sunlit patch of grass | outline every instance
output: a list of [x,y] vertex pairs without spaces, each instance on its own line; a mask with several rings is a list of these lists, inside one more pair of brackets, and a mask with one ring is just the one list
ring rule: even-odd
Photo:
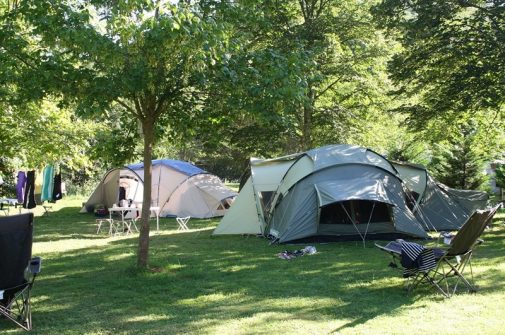
[[131,259],[131,258],[136,255],[132,252],[127,252],[129,253],[118,254],[109,256],[104,258],[105,261],[116,261],[127,258]]
[[[120,236],[96,235],[95,216],[78,213],[82,199],[74,199],[60,201],[49,216],[36,214],[33,254],[43,257],[42,272],[36,281],[33,292],[33,334],[317,334],[457,334],[502,334],[502,315],[505,308],[505,226],[498,220],[483,236],[486,242],[477,250],[473,264],[475,279],[480,288],[476,295],[461,291],[448,300],[429,287],[421,287],[410,294],[406,293],[400,271],[388,268],[390,258],[375,248],[373,243],[348,242],[329,244],[316,244],[317,253],[287,261],[276,257],[280,251],[300,249],[305,245],[271,245],[263,238],[235,236],[210,236],[219,220],[189,220],[190,231],[180,232],[174,219],[160,219],[160,232],[156,232],[156,221],[150,220],[150,268],[142,271],[135,267],[139,235]],[[0,319],[0,334],[25,334],[4,320]]]
[[135,315],[128,318],[127,322],[145,322],[162,321],[166,321],[170,319],[171,318],[166,315],[157,315],[151,314],[147,315],[135,316]]

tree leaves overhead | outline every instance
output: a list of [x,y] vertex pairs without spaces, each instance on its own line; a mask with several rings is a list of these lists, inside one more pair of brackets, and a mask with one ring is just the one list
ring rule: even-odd
[[484,167],[487,155],[481,139],[479,139],[479,131],[474,122],[468,122],[458,126],[459,132],[454,134],[445,145],[439,145],[433,158],[428,167],[433,173],[437,180],[451,187],[461,189],[477,189],[481,187],[486,180],[484,173]]
[[[258,149],[272,147],[270,155],[308,149],[313,146],[345,139],[350,129],[359,124],[358,120],[368,111],[384,104],[384,93],[388,84],[385,74],[385,62],[390,53],[390,46],[380,33],[370,33],[374,26],[367,5],[353,1],[322,1],[318,0],[288,1],[236,1],[230,6],[209,2],[209,7],[222,11],[222,17],[230,24],[236,47],[223,74],[223,79],[213,95],[222,101],[210,102],[216,104],[223,103],[228,108],[233,108],[240,117],[234,131],[226,130],[234,140],[256,137],[256,141],[245,140],[240,143],[253,148],[253,142]],[[337,136],[323,136],[331,133]],[[263,154],[268,150],[259,149]]]
[[497,113],[503,113],[505,82],[505,17],[505,7],[502,1],[486,0],[417,1],[385,0],[374,10],[382,27],[386,29],[402,43],[404,49],[395,56],[389,67],[393,79],[398,86],[398,93],[415,98],[402,106],[401,110],[409,112],[419,128],[429,119],[443,115],[450,118],[459,117],[461,112],[482,110]]
[[[113,101],[120,102],[133,113],[145,118],[145,109],[150,103],[158,115],[170,105],[183,89],[202,79],[201,70],[219,58],[220,35],[213,21],[206,22],[187,6],[176,6],[168,2],[161,4],[148,1],[75,1],[38,1],[34,2],[23,2],[6,14],[16,25],[2,35],[5,41],[17,45],[17,49],[5,54],[35,60],[29,67],[49,77],[46,83],[36,90],[40,96],[52,89],[63,93],[66,98],[79,102],[80,110],[87,113],[105,109]],[[37,50],[27,50],[23,54],[21,44],[29,44],[29,39],[37,39]],[[30,32],[27,38],[23,33],[23,27],[28,27]],[[28,87],[24,81],[20,88]],[[39,80],[40,76],[30,76]]]

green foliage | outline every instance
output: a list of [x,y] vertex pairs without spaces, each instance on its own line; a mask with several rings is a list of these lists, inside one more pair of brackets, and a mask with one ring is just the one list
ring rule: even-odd
[[446,146],[439,146],[439,150],[433,158],[428,167],[432,172],[437,180],[451,187],[461,189],[476,189],[481,188],[486,180],[484,172],[484,166],[486,162],[486,157],[478,147],[477,138],[477,129],[471,125],[465,124],[460,127],[460,133],[455,135],[448,142]]
[[[170,124],[183,129],[184,113],[190,111],[198,99],[196,86],[205,81],[205,69],[219,61],[222,35],[217,24],[210,18],[202,18],[194,8],[188,5],[139,1],[122,1],[111,3],[107,1],[76,2],[60,1],[47,2],[41,1],[34,3],[23,2],[4,15],[3,21],[11,20],[10,31],[4,31],[1,36],[6,45],[13,44],[16,48],[5,48],[2,56],[33,61],[28,66],[10,65],[20,73],[10,78],[19,91],[16,95],[19,99],[34,100],[52,91],[62,93],[65,103],[76,102],[78,112],[89,115],[102,114],[115,103],[121,105],[125,111],[142,121],[146,119],[154,121],[167,110],[171,111]],[[31,49],[27,47],[33,39],[37,39],[37,48]],[[29,74],[34,86],[25,80]],[[31,34],[22,34],[26,27]]]
[[496,185],[501,188],[505,188],[505,164],[497,164],[496,168],[495,169],[495,173]]
[[100,127],[93,137],[93,145],[90,154],[90,158],[99,163],[107,169],[123,166],[134,161],[140,161],[143,153],[141,133],[139,135],[139,121],[126,112],[119,104],[114,104],[106,113],[94,117],[95,122],[99,123]]
[[505,77],[505,68],[503,60],[505,56],[505,8],[501,1],[478,0],[474,1],[439,0],[428,2],[421,0],[409,1],[385,0],[374,9],[379,23],[401,42],[403,49],[395,55],[389,67],[392,79],[398,86],[398,93],[414,99],[402,104],[400,110],[410,113],[412,120],[418,128],[422,128],[429,119],[440,118],[456,119],[464,112],[484,111],[491,115],[497,113],[503,114],[505,83],[502,79]]
[[70,110],[57,108],[56,102],[48,100],[44,100],[39,103],[28,103],[16,108],[6,104],[0,105],[4,107],[0,117],[0,141],[5,158],[11,158],[7,164],[9,169],[22,168],[41,168],[49,163],[60,163],[71,169],[76,169],[89,166],[88,156],[84,155],[91,145],[89,141],[97,127],[90,122],[81,119],[73,115]]
[[[361,120],[369,114],[379,114],[387,101],[385,94],[388,84],[385,74],[385,64],[392,46],[378,33],[370,33],[373,23],[366,4],[349,1],[329,1],[307,0],[278,2],[264,1],[239,1],[230,6],[218,6],[224,19],[230,24],[235,49],[215,86],[209,89],[213,98],[205,108],[217,121],[228,141],[251,155],[270,156],[307,149],[319,145],[349,140],[352,134],[369,130]],[[217,115],[227,110],[231,116],[226,120],[221,120]]]

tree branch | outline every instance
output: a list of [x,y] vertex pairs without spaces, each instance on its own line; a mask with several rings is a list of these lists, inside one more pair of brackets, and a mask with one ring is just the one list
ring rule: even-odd
[[336,79],[329,85],[318,94],[315,95],[315,100],[316,100],[320,97],[326,92],[338,83],[343,77],[344,76],[340,76]]
[[127,103],[123,101],[119,98],[117,98],[116,101],[118,103],[123,107],[129,112],[133,114],[135,117],[139,118],[139,116],[136,111],[127,104]]

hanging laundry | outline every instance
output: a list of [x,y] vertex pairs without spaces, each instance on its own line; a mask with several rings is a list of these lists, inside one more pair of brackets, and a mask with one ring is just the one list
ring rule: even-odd
[[53,188],[52,201],[55,202],[58,200],[62,199],[62,190],[61,173],[59,173],[54,176],[54,184]]
[[53,197],[54,175],[54,168],[52,165],[48,165],[44,168],[43,173],[42,187],[41,194],[41,200],[42,202],[47,201],[52,201]]
[[35,190],[35,172],[33,169],[32,171],[28,171],[26,177],[26,184],[24,194],[23,208],[30,209],[36,207],[34,188]]
[[36,170],[35,173],[35,182],[34,191],[35,195],[36,203],[40,204],[41,202],[42,185],[43,179],[43,175],[42,170]]
[[22,204],[24,200],[24,194],[26,182],[26,175],[24,171],[19,171],[17,177],[17,182],[16,186],[17,198],[18,203]]

